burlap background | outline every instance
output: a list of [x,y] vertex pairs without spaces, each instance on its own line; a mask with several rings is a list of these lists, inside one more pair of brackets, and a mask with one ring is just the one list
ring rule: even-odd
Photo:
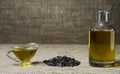
[[120,29],[119,31],[120,23],[120,0],[0,0],[0,43],[25,43],[29,42],[54,43],[87,43],[87,33],[90,27],[93,26],[96,20],[96,11],[101,10],[109,10],[111,13],[110,21],[116,29],[117,39],[116,38],[117,43],[120,43]]

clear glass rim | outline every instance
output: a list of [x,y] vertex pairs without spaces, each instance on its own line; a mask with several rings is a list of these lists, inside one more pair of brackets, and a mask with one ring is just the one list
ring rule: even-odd
[[30,50],[34,49],[34,50],[39,48],[40,45],[37,43],[27,43],[25,44],[17,44],[13,46],[12,45],[12,50],[17,49],[24,48]]

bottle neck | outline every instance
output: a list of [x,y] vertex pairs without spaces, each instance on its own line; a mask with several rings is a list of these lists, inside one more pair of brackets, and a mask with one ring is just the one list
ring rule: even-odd
[[109,12],[105,11],[99,11],[98,14],[98,22],[99,24],[102,23],[100,24],[105,23],[109,22],[108,16]]
[[91,30],[99,30],[97,31],[101,30],[99,31],[104,30],[114,30],[112,26],[110,25],[109,20],[109,14],[108,16],[109,12],[105,11],[99,11],[97,15],[98,17],[97,16],[97,21],[93,27],[92,26]]

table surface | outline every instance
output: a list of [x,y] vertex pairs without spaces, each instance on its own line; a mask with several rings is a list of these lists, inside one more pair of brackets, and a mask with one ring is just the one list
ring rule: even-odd
[[[0,47],[0,74],[120,74],[120,67],[103,68],[99,67],[91,67],[88,62],[88,47],[87,45],[73,44],[46,44],[40,45],[40,46],[34,57],[32,58],[31,62],[37,63],[33,66],[29,67],[24,67],[18,66],[18,63],[8,58],[6,55],[9,50],[11,50],[11,47],[15,44],[1,44]],[[71,67],[56,67],[48,66],[41,62],[44,60],[52,58],[58,56],[64,56],[64,55],[74,58],[77,60],[81,61],[81,64],[79,66]],[[116,45],[116,59],[120,59],[119,56],[120,58],[120,45]]]

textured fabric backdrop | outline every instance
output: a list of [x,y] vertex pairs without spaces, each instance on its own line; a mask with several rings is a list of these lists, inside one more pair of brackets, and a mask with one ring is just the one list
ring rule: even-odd
[[111,13],[111,22],[116,29],[116,35],[117,33],[116,39],[117,37],[116,42],[119,43],[120,43],[120,29],[119,31],[120,25],[120,0],[0,0],[0,43],[25,43],[29,42],[54,43],[70,43],[68,44],[75,43],[87,43],[87,34],[90,27],[93,26],[96,20],[96,11],[101,10],[109,10]]

